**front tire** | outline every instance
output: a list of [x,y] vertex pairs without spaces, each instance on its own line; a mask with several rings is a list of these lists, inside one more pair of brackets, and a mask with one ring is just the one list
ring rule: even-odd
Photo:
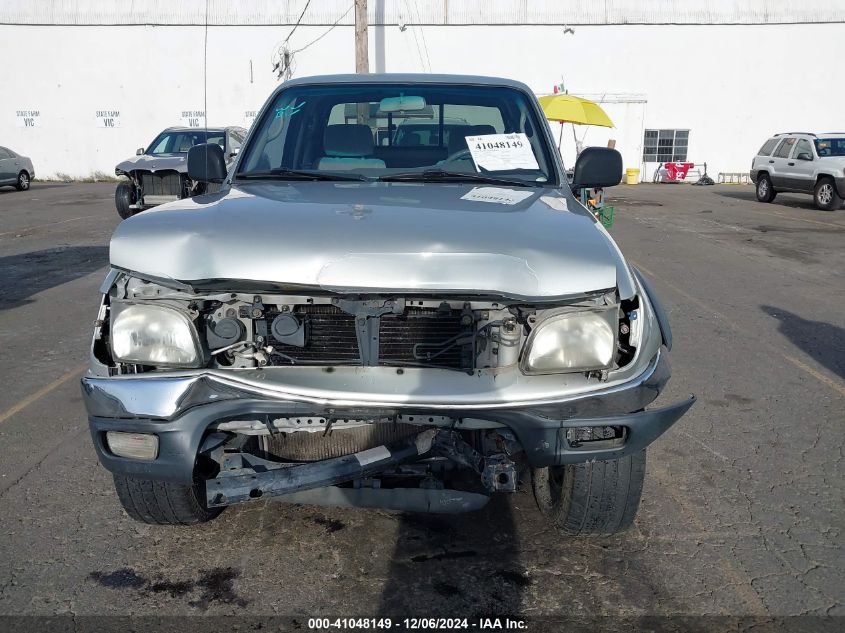
[[777,194],[773,187],[770,178],[766,173],[759,176],[756,187],[756,197],[759,202],[769,203],[772,202]]
[[25,191],[29,189],[31,183],[29,175],[26,171],[21,171],[18,175],[17,180],[15,186],[18,191]]
[[632,525],[640,503],[646,463],[646,450],[619,459],[532,469],[532,482],[535,499],[540,511],[555,528],[567,535],[609,535],[624,531]]
[[134,214],[134,210],[129,207],[135,203],[135,193],[134,186],[128,182],[120,182],[117,186],[115,193],[115,204],[119,215],[122,219],[126,219],[130,217]]
[[115,488],[121,504],[130,518],[143,523],[162,525],[190,525],[210,521],[222,512],[222,508],[207,508],[205,501],[205,488],[203,482],[196,482],[192,485],[140,479],[117,474],[113,474]]
[[814,190],[814,201],[817,208],[821,210],[830,211],[839,209],[842,205],[843,199],[839,196],[834,182],[832,178],[826,177],[820,179],[816,184]]

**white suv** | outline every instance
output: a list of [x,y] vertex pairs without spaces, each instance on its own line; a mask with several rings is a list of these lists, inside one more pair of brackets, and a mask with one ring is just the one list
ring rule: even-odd
[[845,195],[845,133],[782,133],[774,136],[765,143],[752,161],[750,176],[756,187],[757,199],[762,202],[771,202],[778,192],[812,193],[817,208],[828,211],[840,209]]

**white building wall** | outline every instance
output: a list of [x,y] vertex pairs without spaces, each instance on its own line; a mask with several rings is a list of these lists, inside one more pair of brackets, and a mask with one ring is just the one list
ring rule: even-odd
[[[709,0],[702,2],[687,0],[413,0],[369,0],[370,24],[476,25],[481,24],[512,25],[537,24],[577,25],[634,24],[757,24],[843,22],[842,0],[804,0],[799,3],[792,0]],[[306,26],[331,24],[350,6],[349,0],[171,0],[144,0],[140,2],[117,2],[113,0],[3,0],[0,10],[0,23],[64,25],[123,25],[138,24],[163,25],[290,25],[296,22],[307,4],[301,23]],[[341,23],[351,24],[351,18]]]
[[[690,128],[689,160],[708,163],[711,175],[724,171],[744,171],[763,140],[772,132],[798,130],[843,130],[842,109],[845,88],[834,70],[845,56],[844,3],[770,3],[763,18],[757,2],[714,2],[697,13],[678,8],[661,14],[664,20],[767,21],[763,24],[590,24],[600,19],[594,6],[604,5],[607,21],[621,22],[626,4],[630,19],[655,19],[655,2],[502,2],[503,12],[477,13],[496,3],[461,0],[386,3],[383,19],[370,30],[371,69],[376,70],[376,41],[383,35],[385,71],[466,73],[507,76],[522,80],[538,93],[547,93],[562,80],[571,93],[616,101],[605,105],[618,129],[577,128],[586,145],[602,145],[614,137],[628,167],[640,167],[643,128]],[[66,2],[41,2],[43,12],[24,10],[40,3],[8,0],[0,8],[0,58],[9,69],[0,85],[0,143],[32,157],[40,177],[63,173],[82,178],[98,171],[112,174],[114,166],[168,125],[180,125],[182,110],[204,110],[203,54],[204,42],[204,3],[144,3],[149,17],[169,25],[116,24],[130,14],[112,9],[117,3],[88,0],[69,13]],[[255,5],[211,1],[210,18],[233,20],[233,25],[208,28],[208,124],[247,124],[246,112],[257,110],[278,82],[270,67],[271,52],[286,37],[304,5],[300,2],[266,2],[276,13],[263,18],[287,21],[287,25],[257,25],[261,12],[246,10],[232,17],[232,7]],[[296,58],[295,76],[354,71],[352,13]],[[293,51],[313,41],[349,8],[349,2],[317,1],[289,41]],[[471,19],[538,21],[544,6],[550,25],[468,25]],[[120,128],[97,127],[97,110],[120,111]],[[38,110],[37,127],[19,127],[18,111]],[[575,150],[570,128],[563,135],[564,157],[570,165]],[[569,17],[575,33],[563,32]],[[370,0],[373,21],[375,0]]]

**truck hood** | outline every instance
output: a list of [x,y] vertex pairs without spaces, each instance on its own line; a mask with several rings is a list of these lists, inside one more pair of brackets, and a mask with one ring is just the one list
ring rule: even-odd
[[627,266],[606,231],[568,192],[550,188],[510,188],[436,183],[259,182],[239,185],[217,193],[166,204],[121,222],[111,240],[110,255],[112,266],[150,277],[176,280],[200,287],[247,286],[257,289],[306,286],[339,292],[443,292],[548,300],[615,288],[620,274],[631,284]]
[[170,154],[153,156],[144,154],[142,155],[137,155],[122,162],[116,166],[116,170],[127,172],[139,170],[153,172],[163,170],[173,170],[182,173],[187,173],[187,154]]

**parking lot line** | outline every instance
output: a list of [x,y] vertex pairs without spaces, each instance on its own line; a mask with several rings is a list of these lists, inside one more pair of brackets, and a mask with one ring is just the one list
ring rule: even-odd
[[[749,337],[756,338],[751,332],[735,323],[725,315],[719,312],[709,305],[641,265],[640,263],[630,260],[635,266],[653,278],[659,281],[683,297],[716,316],[737,332]],[[845,396],[845,385],[829,377],[807,365],[796,358],[777,348],[770,348],[788,361],[803,371],[815,380],[838,392],[841,396]]]
[[87,364],[74,368],[44,387],[20,401],[2,413],[0,413],[0,423],[4,422],[62,385],[73,378],[78,376],[87,368]]

